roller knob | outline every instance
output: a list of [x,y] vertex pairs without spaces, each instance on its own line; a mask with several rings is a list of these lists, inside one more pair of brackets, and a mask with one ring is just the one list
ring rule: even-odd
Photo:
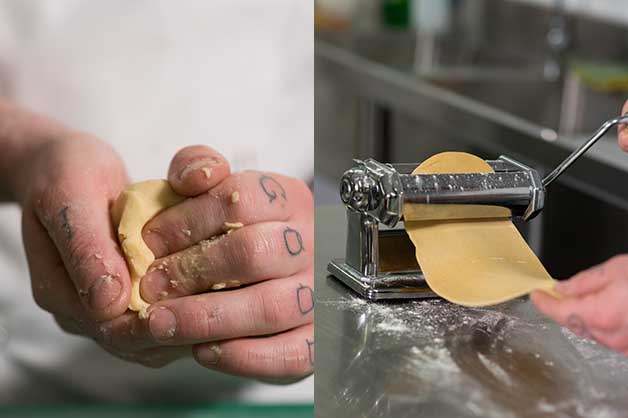
[[357,211],[367,211],[374,207],[376,196],[378,189],[377,183],[360,168],[355,168],[346,172],[341,180],[340,193],[341,200],[348,206]]

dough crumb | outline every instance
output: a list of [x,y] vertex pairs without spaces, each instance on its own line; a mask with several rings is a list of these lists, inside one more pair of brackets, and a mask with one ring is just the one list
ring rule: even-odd
[[189,229],[184,228],[184,229],[181,230],[182,233],[188,237],[191,237],[192,231]]
[[229,231],[241,228],[244,226],[243,223],[239,222],[224,222],[223,226],[223,230],[225,230],[226,232],[230,232]]
[[113,280],[113,275],[111,274],[105,274],[107,275],[103,275],[99,276],[99,279],[109,282]]
[[179,283],[175,280],[170,280],[169,282],[171,286],[173,289],[177,288]]
[[196,246],[194,252],[185,255],[179,264],[184,280],[196,280],[202,278],[208,271],[208,264],[210,263],[203,251],[203,245],[199,248]]
[[233,287],[237,287],[241,285],[241,282],[238,280],[229,280],[229,286]]
[[102,260],[103,258],[104,257],[100,254],[96,253],[95,255],[94,253],[94,258],[99,259],[97,260]]
[[199,243],[201,250],[202,251],[206,251],[212,244],[214,240],[215,239],[209,238],[211,239],[200,241]]
[[215,355],[215,360],[213,360],[210,364],[216,365],[219,361],[222,353],[222,351],[219,345],[213,344],[215,345],[211,345],[209,348]]
[[220,290],[225,288],[226,287],[226,283],[222,282],[221,283],[217,283],[211,286],[211,289],[214,290]]
[[143,308],[139,310],[138,315],[139,319],[144,320],[148,319],[149,315],[149,314],[146,307]]
[[103,338],[103,339],[107,340],[111,333],[111,327],[112,326],[103,324],[99,326],[99,332]]
[[239,200],[239,193],[238,191],[234,191],[231,195],[231,202],[234,204],[238,202]]
[[169,293],[166,291],[160,291],[158,294],[158,295],[160,299],[164,299],[168,297]]
[[211,158],[207,159],[202,159],[194,161],[189,164],[180,172],[178,176],[180,180],[184,180],[192,171],[200,170],[208,180],[211,176],[212,168],[220,164],[220,161],[215,158]]

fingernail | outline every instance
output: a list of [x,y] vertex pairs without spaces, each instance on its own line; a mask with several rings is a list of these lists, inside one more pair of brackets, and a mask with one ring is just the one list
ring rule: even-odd
[[121,289],[121,283],[110,274],[99,276],[89,290],[89,306],[94,310],[100,310],[109,306],[120,297]]
[[172,289],[169,278],[164,270],[154,270],[142,279],[141,289],[142,287],[142,295],[148,303],[149,302],[153,303],[161,300],[160,295],[167,295],[171,293]]
[[175,315],[170,309],[163,307],[159,307],[151,312],[149,318],[149,328],[152,336],[157,340],[167,340],[171,338],[176,334],[177,326],[177,320]]
[[178,176],[179,180],[183,180],[191,173],[198,170],[204,174],[207,179],[211,177],[212,168],[219,164],[219,160],[212,158],[210,159],[202,159],[194,161],[189,164],[181,170]]
[[200,362],[205,365],[214,366],[218,364],[222,352],[219,345],[214,344],[198,352],[197,355]]

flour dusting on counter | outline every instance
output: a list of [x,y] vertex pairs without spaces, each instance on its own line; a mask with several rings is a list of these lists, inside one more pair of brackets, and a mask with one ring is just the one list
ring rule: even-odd
[[[601,347],[568,334],[536,313],[527,300],[517,300],[493,307],[470,308],[452,304],[440,299],[371,302],[354,295],[344,295],[340,300],[316,301],[323,308],[342,311],[355,329],[343,328],[359,335],[350,341],[360,341],[360,346],[346,348],[355,352],[355,357],[347,363],[348,376],[365,368],[378,376],[367,393],[354,393],[349,389],[341,394],[345,403],[364,402],[372,395],[373,416],[394,410],[399,417],[412,416],[416,409],[403,409],[409,405],[437,404],[451,409],[449,416],[480,417],[519,417],[524,410],[526,416],[593,417],[620,418],[624,407],[608,406],[609,399],[603,388],[605,383],[584,359],[593,359]],[[405,385],[396,385],[399,376],[404,376]],[[618,359],[625,368],[628,362]],[[603,356],[608,363],[612,357]]]

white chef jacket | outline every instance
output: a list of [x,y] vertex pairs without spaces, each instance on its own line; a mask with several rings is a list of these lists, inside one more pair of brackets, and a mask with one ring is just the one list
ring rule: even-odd
[[[270,170],[308,180],[313,177],[313,3],[309,0],[114,0],[100,1],[78,0],[0,0],[0,95],[80,130],[90,132],[112,144],[124,159],[132,179],[165,178],[170,158],[183,146],[202,143],[215,147],[229,159],[235,171],[246,168]],[[32,300],[27,267],[21,244],[19,207],[7,204],[0,207],[0,404],[19,402],[96,401],[200,401],[227,400],[280,402],[313,400],[313,378],[291,386],[272,386],[215,373],[184,359],[157,371],[116,359],[87,339],[68,335],[59,330],[50,315],[38,309]]]

